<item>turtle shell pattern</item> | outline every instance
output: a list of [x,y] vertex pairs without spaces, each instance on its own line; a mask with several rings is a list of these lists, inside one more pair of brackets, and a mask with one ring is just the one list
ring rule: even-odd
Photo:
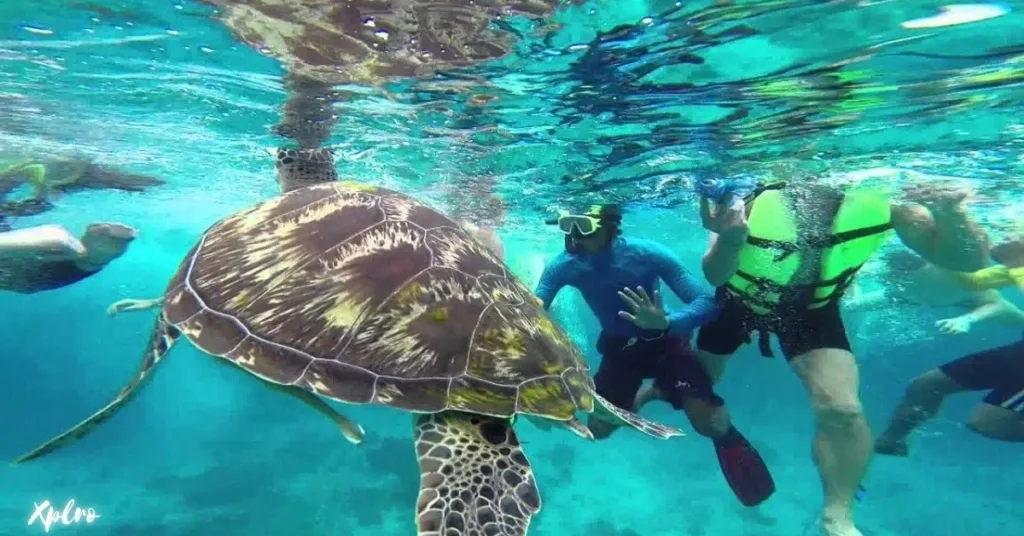
[[201,0],[219,9],[215,14],[241,41],[284,62],[291,71],[330,84],[355,83],[378,84],[391,79],[431,75],[437,71],[468,65],[505,56],[512,47],[512,33],[494,28],[492,20],[514,14],[538,18],[551,14],[559,3],[555,0],[493,0],[472,2],[445,0],[422,1],[353,0]]
[[530,291],[487,249],[445,216],[401,193],[358,183],[332,182],[299,189],[225,218],[209,228],[169,282],[163,315],[201,350],[230,361],[265,380],[296,385],[328,398],[349,403],[375,403],[422,413],[456,410],[502,417],[524,412],[566,421],[578,410],[593,411],[592,383],[586,363],[564,331],[555,325]]

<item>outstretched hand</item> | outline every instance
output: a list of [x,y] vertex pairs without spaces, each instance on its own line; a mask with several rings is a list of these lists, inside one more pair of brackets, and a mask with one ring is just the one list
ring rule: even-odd
[[659,291],[655,291],[653,300],[642,287],[638,286],[635,292],[627,287],[617,293],[626,303],[631,312],[619,311],[618,316],[645,330],[666,330],[669,326],[668,318],[665,313]]
[[935,325],[941,333],[954,335],[965,334],[969,332],[972,326],[971,319],[966,315],[948,319],[944,319],[937,321]]

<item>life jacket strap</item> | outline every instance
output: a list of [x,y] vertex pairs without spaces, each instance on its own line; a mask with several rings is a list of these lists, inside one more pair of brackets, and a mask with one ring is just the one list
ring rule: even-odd
[[750,245],[764,249],[773,249],[781,251],[774,261],[780,262],[796,252],[813,249],[824,249],[854,240],[887,232],[893,228],[891,222],[887,223],[840,232],[821,237],[810,238],[802,240],[798,243],[765,239],[749,235],[746,242]]

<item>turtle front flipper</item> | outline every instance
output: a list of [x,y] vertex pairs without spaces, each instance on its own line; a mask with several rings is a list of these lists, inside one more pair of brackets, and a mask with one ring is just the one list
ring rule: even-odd
[[138,390],[151,375],[152,370],[160,363],[180,335],[180,331],[165,321],[162,316],[157,321],[138,371],[109,404],[72,428],[15,460],[15,464],[35,459],[53,452],[78,440],[91,432],[112,416],[136,394]]
[[532,470],[513,429],[506,420],[470,414],[445,412],[435,414],[417,415],[415,423],[415,444],[421,475],[420,491],[417,506],[418,536],[459,536],[473,534],[512,536],[526,536],[531,517],[540,511],[541,500]]
[[591,392],[595,400],[594,407],[594,416],[600,419],[616,425],[626,425],[655,438],[662,439],[686,435],[681,429],[657,423],[646,419],[632,412],[619,408],[596,393]]

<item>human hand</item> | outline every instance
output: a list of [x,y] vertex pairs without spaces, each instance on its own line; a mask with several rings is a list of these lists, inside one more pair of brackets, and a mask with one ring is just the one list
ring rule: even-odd
[[935,326],[939,329],[941,333],[955,335],[965,334],[969,332],[973,323],[969,315],[963,315],[953,318],[940,320],[936,322]]
[[668,319],[664,311],[659,291],[655,291],[653,301],[642,287],[638,286],[635,292],[627,287],[617,293],[627,304],[632,312],[619,311],[618,316],[629,321],[641,329],[662,331],[669,327]]
[[746,215],[746,204],[738,198],[728,207],[725,203],[717,204],[713,212],[711,206],[711,201],[705,197],[700,197],[700,214],[703,227],[719,236],[719,239],[730,245],[740,245],[744,243],[749,235],[749,228]]

